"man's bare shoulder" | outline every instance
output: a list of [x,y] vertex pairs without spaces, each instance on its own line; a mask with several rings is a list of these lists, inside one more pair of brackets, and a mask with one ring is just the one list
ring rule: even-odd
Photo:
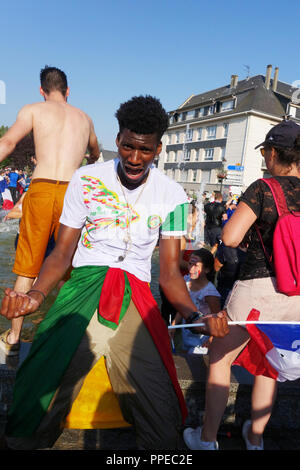
[[85,112],[80,109],[65,102],[46,101],[44,102],[39,102],[31,104],[31,110],[34,115],[41,115],[43,114],[57,116],[66,116],[66,111],[68,116],[77,116],[85,120],[90,124],[91,120]]
[[82,110],[81,109],[69,104],[66,105],[75,112],[78,112],[79,113],[88,120],[91,125],[93,122],[89,115],[84,111]]
[[36,105],[40,103],[29,103],[31,104],[27,104],[21,107],[18,113],[18,115],[24,115],[30,113],[32,113]]

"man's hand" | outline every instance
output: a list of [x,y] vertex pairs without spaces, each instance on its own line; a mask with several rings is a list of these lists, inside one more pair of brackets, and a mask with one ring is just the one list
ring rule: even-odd
[[38,293],[33,293],[29,295],[22,293],[13,291],[12,289],[8,288],[5,291],[5,295],[2,301],[0,313],[9,320],[35,312],[38,309],[42,302],[42,296]]
[[223,310],[216,314],[211,314],[201,318],[200,320],[196,320],[195,323],[203,322],[206,325],[203,327],[195,327],[195,332],[206,335],[216,337],[222,337],[226,336],[229,332],[229,328],[227,320],[227,314],[225,310]]

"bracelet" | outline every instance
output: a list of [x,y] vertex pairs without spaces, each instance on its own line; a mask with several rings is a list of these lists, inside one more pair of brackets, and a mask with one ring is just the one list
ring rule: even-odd
[[46,298],[45,294],[41,291],[40,290],[33,289],[29,290],[26,294],[27,295],[32,292],[36,292],[42,295],[43,297],[43,301],[41,302],[44,302]]
[[[200,312],[192,312],[192,313],[189,317],[185,319],[186,323],[191,323],[195,321],[196,320],[198,320],[204,316],[206,315]],[[199,334],[199,333],[195,331],[195,327],[187,327],[189,331],[190,331],[194,334]]]

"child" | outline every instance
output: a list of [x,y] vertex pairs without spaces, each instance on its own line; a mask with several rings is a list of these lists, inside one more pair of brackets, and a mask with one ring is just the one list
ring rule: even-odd
[[[214,258],[209,250],[202,248],[201,249],[193,251],[189,261],[189,274],[184,276],[191,298],[199,311],[204,314],[217,313],[221,310],[220,301],[220,295],[213,283],[215,274],[214,267]],[[204,335],[194,334],[187,328],[182,328],[182,336],[183,350],[184,350],[191,354],[207,354],[208,350],[206,346],[209,341],[209,337]],[[185,322],[178,312],[172,324],[174,325],[180,323],[181,321]]]

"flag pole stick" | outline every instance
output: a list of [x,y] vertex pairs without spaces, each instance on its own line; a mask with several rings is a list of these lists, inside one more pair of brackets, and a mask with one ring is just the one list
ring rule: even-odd
[[[228,325],[244,325],[257,324],[278,325],[299,325],[300,327],[300,322],[286,321],[278,322],[280,321],[262,321],[256,320],[258,321],[228,321]],[[184,324],[169,326],[168,329],[184,328],[195,327],[206,327],[205,323],[194,323],[190,324]]]

